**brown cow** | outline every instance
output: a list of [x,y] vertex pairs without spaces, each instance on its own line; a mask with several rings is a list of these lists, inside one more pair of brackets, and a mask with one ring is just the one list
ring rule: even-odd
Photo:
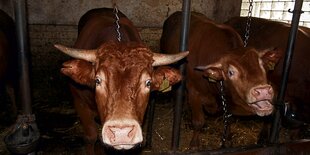
[[[192,12],[191,17],[189,37],[189,50],[191,51],[187,58],[186,77],[186,84],[188,100],[189,105],[192,111],[192,121],[194,128],[194,133],[190,146],[195,147],[199,146],[199,133],[205,122],[204,111],[213,114],[218,112],[220,103],[219,90],[216,83],[208,81],[208,79],[215,81],[223,80],[226,90],[226,94],[229,98],[228,109],[233,115],[253,115],[266,116],[271,114],[273,110],[273,106],[271,103],[274,94],[273,89],[268,83],[266,76],[267,69],[265,64],[275,64],[277,60],[277,51],[269,50],[265,50],[260,52],[253,48],[244,48],[243,43],[238,33],[228,26],[217,24],[205,17],[203,14]],[[177,39],[180,35],[181,21],[181,13],[179,12],[173,14],[165,21],[161,41],[161,50],[165,51],[174,52],[178,51],[179,44]],[[203,72],[196,70],[203,70]]]
[[94,118],[98,115],[102,124],[102,133],[100,136],[103,143],[116,149],[130,149],[143,141],[141,126],[151,90],[158,90],[163,82],[172,85],[180,80],[181,76],[178,71],[168,67],[153,68],[156,66],[160,66],[173,63],[185,57],[189,53],[171,54],[172,55],[153,53],[150,49],[143,45],[138,32],[131,22],[122,14],[120,21],[121,42],[117,41],[116,27],[113,10],[105,8],[98,10],[91,10],[82,17],[84,26],[80,28],[80,32],[74,47],[76,48],[70,48],[60,45],[55,45],[56,48],[75,59],[64,63],[61,72],[68,76],[77,83],[70,85],[76,110],[80,117],[82,125],[84,129],[87,142],[87,148],[88,154],[94,154],[94,144],[99,136]]
[[0,92],[4,91],[5,87],[7,92],[7,93],[10,97],[11,101],[11,110],[4,108],[9,113],[11,117],[16,117],[17,111],[15,100],[14,89],[16,88],[17,80],[17,63],[16,42],[15,26],[14,22],[11,17],[1,10],[0,11]]
[[[293,111],[295,114],[294,119],[300,120],[309,123],[310,121],[310,117],[309,113],[310,109],[310,91],[307,90],[310,88],[310,69],[307,69],[310,64],[309,62],[310,58],[310,28],[300,26],[297,35],[295,43],[295,48],[293,52],[293,55],[289,78],[288,80],[285,98],[285,102],[290,103],[290,107],[294,106]],[[284,52],[287,45],[290,29],[290,24],[279,22],[269,20],[260,18],[254,18],[253,16],[251,24],[250,35],[248,45],[259,49],[263,49],[271,46],[283,49],[282,52]],[[236,17],[231,19],[226,23],[236,29],[236,30],[240,35],[244,35],[245,29],[246,19],[248,18],[242,17]],[[279,88],[281,80],[284,57],[279,61],[279,65],[275,66],[275,71],[270,74],[270,81],[277,86],[274,88]],[[284,53],[280,54],[285,55]]]

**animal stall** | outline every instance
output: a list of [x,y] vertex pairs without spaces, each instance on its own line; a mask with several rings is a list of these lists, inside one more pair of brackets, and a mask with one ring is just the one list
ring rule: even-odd
[[[135,26],[137,26],[142,39],[153,51],[159,51],[159,41],[164,20],[175,11],[183,10],[183,33],[182,38],[175,38],[183,43],[179,51],[187,51],[187,40],[190,18],[190,11],[201,12],[217,22],[221,23],[234,16],[238,16],[240,12],[241,0],[211,0],[205,1],[191,0],[171,0],[167,1],[143,0],[134,3],[122,1],[112,1],[118,5],[114,5],[109,1],[64,1],[60,0],[50,1],[27,1],[9,0],[0,2],[0,8],[4,10],[15,19],[21,52],[19,60],[20,64],[20,95],[19,99],[20,115],[15,124],[10,124],[23,131],[16,136],[23,137],[22,142],[15,150],[11,146],[17,144],[9,141],[12,129],[6,124],[0,124],[1,138],[6,137],[5,143],[1,141],[0,146],[0,154],[10,154],[9,151],[21,151],[25,154],[78,154],[86,154],[84,147],[86,143],[83,138],[83,129],[74,109],[67,83],[68,79],[60,73],[61,64],[71,58],[62,54],[52,46],[56,43],[62,43],[66,45],[73,45],[75,40],[78,36],[78,19],[89,10],[100,7],[116,7],[132,20]],[[190,119],[191,115],[189,108],[185,103],[184,84],[179,87],[173,87],[171,92],[163,93],[152,93],[148,109],[149,113],[145,114],[145,120],[142,127],[144,139],[142,148],[126,151],[116,151],[112,149],[105,150],[109,154],[225,154],[287,154],[310,153],[307,147],[309,140],[303,138],[309,138],[309,127],[296,139],[300,141],[292,141],[288,135],[292,130],[279,127],[277,123],[280,115],[274,117],[273,137],[268,145],[261,145],[257,144],[259,132],[263,127],[263,119],[256,117],[238,117],[226,119],[227,115],[218,114],[207,118],[205,125],[202,130],[201,145],[198,149],[191,149],[189,145],[193,129]],[[227,127],[224,123],[230,123],[231,135],[223,135]],[[301,8],[294,8],[295,18],[292,20],[297,20]],[[28,142],[25,136],[31,136]],[[229,145],[224,148],[223,142]],[[117,23],[117,13],[114,19]],[[183,66],[180,73],[184,73]],[[100,148],[101,144],[95,146]]]

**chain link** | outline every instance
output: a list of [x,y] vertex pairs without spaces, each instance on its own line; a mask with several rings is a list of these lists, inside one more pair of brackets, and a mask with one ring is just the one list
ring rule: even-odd
[[233,115],[229,114],[226,101],[224,87],[223,81],[220,81],[220,95],[223,108],[224,113],[223,116],[223,123],[224,125],[223,132],[221,140],[221,146],[224,147],[225,147],[225,146],[227,135],[228,124],[229,118]]
[[113,1],[113,6],[114,10],[113,11],[115,16],[116,22],[115,20],[116,25],[117,39],[120,43],[121,39],[120,26],[119,22],[118,9],[116,4],[117,3]]
[[246,28],[245,32],[244,41],[244,47],[245,47],[247,46],[250,35],[250,30],[252,18],[251,19],[252,15],[253,5],[253,0],[249,0],[249,6],[247,18]]
[[[228,112],[227,104],[225,96],[225,93],[223,81],[220,81],[220,96],[224,114],[223,115],[223,124],[224,124],[222,137],[221,140],[221,146],[224,147],[225,147],[227,135],[228,124],[229,119],[232,115]],[[246,47],[248,43],[249,36],[250,36],[251,21],[253,5],[253,0],[249,0],[249,9],[247,18],[246,29],[244,44],[244,47]]]

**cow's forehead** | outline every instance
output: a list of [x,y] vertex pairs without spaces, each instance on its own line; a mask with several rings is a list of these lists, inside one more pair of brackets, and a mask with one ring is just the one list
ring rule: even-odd
[[98,53],[96,65],[96,69],[97,71],[102,70],[104,70],[114,74],[120,74],[125,72],[129,74],[132,72],[139,74],[144,70],[146,70],[150,72],[152,69],[153,57],[152,59],[153,54],[150,49],[147,48],[140,44],[133,43],[125,44],[111,42],[101,46],[98,50]]
[[240,57],[239,61],[241,62],[239,63],[244,63],[244,65],[248,66],[248,64],[255,64],[253,63],[257,64],[259,59],[259,55],[258,54],[254,49],[249,49],[251,50],[248,50],[244,53],[242,57]]
[[118,63],[122,65],[127,66],[127,65],[132,66],[136,64],[145,65],[151,64],[153,63],[153,59],[152,58],[153,54],[151,50],[143,45],[141,44],[132,42],[128,43],[123,43],[109,42],[104,44],[98,49],[98,51],[97,58],[100,59],[100,62],[104,62],[108,61],[109,62],[114,61],[113,65],[114,64],[118,64]]
[[248,72],[257,72],[257,70],[261,70],[260,64],[259,60],[260,61],[258,53],[253,49],[246,49],[244,53],[240,55],[238,54],[234,54],[226,56],[224,60],[225,60],[226,67],[228,67],[231,65],[235,66],[236,67],[240,69],[238,70],[242,70]]

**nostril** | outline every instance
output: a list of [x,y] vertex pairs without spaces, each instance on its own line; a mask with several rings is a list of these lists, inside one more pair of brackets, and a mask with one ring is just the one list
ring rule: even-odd
[[269,95],[270,94],[273,94],[273,88],[271,86],[268,90]]
[[107,136],[109,140],[110,138],[110,141],[113,141],[114,143],[115,139],[115,132],[112,128],[108,127],[106,131],[105,129],[106,133]]
[[129,130],[128,136],[129,138],[134,137],[135,132],[134,131],[135,127],[133,125],[130,131]]
[[255,90],[251,93],[255,96],[259,96],[260,95],[260,91],[256,89],[253,89]]
[[257,99],[258,100],[268,100],[272,98],[274,94],[273,89],[271,86],[259,86],[261,87],[257,87],[253,89],[252,88],[252,93],[253,97]]
[[132,147],[136,144],[141,143],[143,139],[142,131],[138,122],[134,120],[111,120],[113,121],[108,121],[103,125],[102,132],[102,142],[106,144],[112,146],[117,149],[125,148],[126,149]]

